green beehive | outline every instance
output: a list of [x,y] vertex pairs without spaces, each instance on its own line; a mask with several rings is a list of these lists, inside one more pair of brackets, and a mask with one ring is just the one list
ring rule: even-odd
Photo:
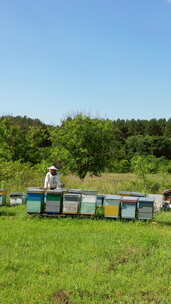
[[105,195],[103,194],[99,194],[97,195],[96,204],[96,216],[99,217],[103,217],[104,215],[104,209],[103,205],[104,203],[104,199]]
[[103,194],[98,194],[97,196],[96,203],[97,207],[102,207],[103,205],[105,195]]
[[27,194],[27,212],[30,213],[37,213],[39,214],[43,212],[44,208],[44,190],[33,188],[34,189],[29,188]]
[[45,212],[51,214],[61,213],[62,207],[63,195],[63,191],[61,190],[57,190],[58,189],[54,190],[48,190],[47,193],[45,201]]

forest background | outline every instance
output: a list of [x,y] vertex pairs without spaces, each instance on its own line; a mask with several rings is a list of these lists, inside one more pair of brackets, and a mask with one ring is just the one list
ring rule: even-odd
[[[78,176],[82,180],[87,176],[100,176],[107,173],[122,173],[127,174],[134,173],[140,177],[143,182],[143,187],[152,187],[153,192],[159,191],[160,186],[155,182],[149,181],[147,177],[148,174],[162,173],[163,178],[171,172],[171,119],[131,120],[115,120],[96,118],[81,113],[74,115],[69,115],[57,126],[45,124],[38,119],[32,119],[26,116],[0,116],[0,175],[1,187],[11,184],[15,181],[16,189],[20,189],[22,185],[28,186],[28,180],[37,181],[40,183],[39,175],[43,176],[47,171],[48,166],[53,164],[59,167],[64,176],[71,174]],[[162,187],[170,186],[166,184]]]

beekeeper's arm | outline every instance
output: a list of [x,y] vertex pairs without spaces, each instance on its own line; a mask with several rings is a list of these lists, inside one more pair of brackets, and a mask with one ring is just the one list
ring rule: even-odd
[[47,172],[44,183],[44,188],[46,188],[47,190],[49,183],[49,174]]

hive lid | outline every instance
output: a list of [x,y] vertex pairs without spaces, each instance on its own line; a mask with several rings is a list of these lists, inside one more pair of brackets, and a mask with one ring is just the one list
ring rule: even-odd
[[97,191],[95,190],[81,190],[81,193],[87,195],[97,195]]
[[42,188],[34,187],[30,187],[28,188],[27,189],[27,193],[43,193],[46,191]]
[[92,195],[97,195],[97,191],[95,190],[89,190],[75,189],[68,189],[68,192],[71,193],[76,193],[80,194],[81,192],[81,194]]
[[139,202],[148,202],[146,203],[150,202],[148,203],[154,203],[154,199],[150,198],[151,197],[147,198],[149,197],[145,197],[143,198],[139,198]]
[[68,194],[69,193],[74,193],[79,194],[83,191],[80,189],[67,189]]
[[119,192],[118,193],[118,194],[123,195],[131,196],[136,197],[143,197],[147,196],[143,193],[135,192],[121,191]]
[[75,197],[80,196],[80,193],[65,193],[64,196],[70,196]]
[[25,194],[26,193],[18,192],[13,192],[9,194],[11,195],[9,196],[24,196]]
[[137,197],[129,196],[125,196],[127,197],[122,197],[122,202],[131,203],[137,203],[139,198]]
[[116,195],[105,195],[105,200],[121,200],[122,198],[122,196]]
[[64,191],[64,189],[56,189],[52,190],[48,190],[46,191],[48,195],[49,194],[62,194]]
[[162,194],[147,194],[147,198],[154,199],[152,200],[159,201],[163,201],[164,198]]

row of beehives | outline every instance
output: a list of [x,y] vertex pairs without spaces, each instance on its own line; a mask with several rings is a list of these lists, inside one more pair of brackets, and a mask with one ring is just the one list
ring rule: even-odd
[[61,214],[97,216],[101,216],[107,218],[112,218],[139,219],[148,220],[153,218],[154,208],[154,200],[150,198],[142,196],[137,197],[135,196],[107,195],[97,195],[97,191],[64,190],[50,190],[46,192],[42,190],[34,189],[29,189],[27,196],[27,212],[31,214]]
[[8,203],[12,206],[13,205],[20,205],[26,202],[26,194],[22,193],[14,192],[10,193],[8,197],[7,192],[7,190],[3,189],[0,189],[0,206],[6,205],[8,201]]

